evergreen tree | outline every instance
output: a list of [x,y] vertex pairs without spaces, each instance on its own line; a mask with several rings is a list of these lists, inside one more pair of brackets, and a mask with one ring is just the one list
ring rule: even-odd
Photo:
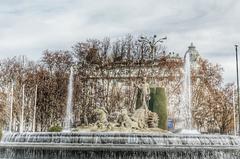
[[161,87],[157,87],[155,88],[151,88],[150,91],[150,96],[151,98],[149,104],[149,110],[153,112],[156,112],[159,116],[159,122],[158,127],[165,130],[167,129],[167,99],[165,91],[165,89]]

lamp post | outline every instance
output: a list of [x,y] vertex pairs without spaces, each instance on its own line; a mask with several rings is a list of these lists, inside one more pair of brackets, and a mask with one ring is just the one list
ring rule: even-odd
[[237,99],[238,113],[238,121],[239,127],[238,125],[239,129],[239,131],[238,129],[239,133],[239,137],[240,135],[240,114],[239,99],[239,77],[238,62],[238,45],[235,45],[236,59],[236,66],[237,80]]
[[[137,41],[142,43],[142,48],[144,44],[148,44],[150,47],[150,55],[154,61],[155,57],[156,49],[156,44],[159,43],[163,43],[165,39],[166,41],[167,39],[167,37],[162,37],[164,38],[157,39],[157,35],[153,35],[155,36],[149,38],[147,37],[141,36],[139,40]],[[143,51],[141,57],[142,59],[143,61]]]

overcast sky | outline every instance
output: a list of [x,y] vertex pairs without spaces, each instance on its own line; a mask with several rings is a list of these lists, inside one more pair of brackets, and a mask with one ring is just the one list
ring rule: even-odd
[[193,42],[200,54],[212,62],[221,64],[225,70],[224,74],[225,82],[234,82],[236,77],[235,72],[235,61],[234,44],[240,42],[240,0],[136,0],[41,0],[0,0],[0,58],[10,57],[17,55],[26,55],[31,59],[36,60],[40,58],[43,50],[70,49],[72,45],[78,41],[82,41],[88,38],[97,38],[101,39],[106,36],[114,38],[120,38],[129,33],[137,36],[141,34],[150,35],[156,34],[159,36],[167,36],[168,38],[165,44],[170,52],[174,51],[183,55],[186,51],[191,42]]

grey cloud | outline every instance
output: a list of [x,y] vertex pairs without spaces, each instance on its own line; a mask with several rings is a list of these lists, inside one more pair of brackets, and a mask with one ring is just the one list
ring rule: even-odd
[[157,34],[160,36],[168,36],[167,46],[169,51],[173,51],[182,54],[186,51],[189,44],[194,42],[202,56],[208,58],[214,62],[218,62],[224,67],[226,71],[224,75],[227,81],[233,81],[234,79],[229,70],[233,70],[236,68],[231,64],[234,59],[233,49],[233,45],[239,41],[240,34],[238,30],[240,26],[239,18],[240,12],[240,2],[236,0],[221,1],[217,0],[206,0],[198,1],[186,0],[182,1],[176,0],[150,0],[146,1],[142,0],[123,0],[119,1],[105,0],[98,1],[94,0],[37,0],[33,1],[29,0],[22,0],[21,3],[17,0],[0,1],[0,58],[21,54],[25,54],[31,58],[36,59],[40,57],[43,50],[48,49],[69,49],[75,42],[83,40],[87,38],[102,38],[106,36],[115,38],[120,37],[128,33],[135,35],[144,34],[148,35]]

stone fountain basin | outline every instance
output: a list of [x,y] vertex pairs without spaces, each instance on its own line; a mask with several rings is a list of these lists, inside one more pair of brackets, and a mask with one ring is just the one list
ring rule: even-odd
[[13,133],[5,134],[0,145],[0,155],[5,156],[2,158],[13,159],[20,159],[24,158],[35,159],[49,159],[55,158],[59,159],[96,158],[132,158],[136,159],[140,158],[177,159],[193,159],[191,158],[198,159],[202,158],[207,159],[240,159],[240,138],[235,136],[221,135],[188,135],[172,134],[150,133],[137,133],[103,132],[78,132],[70,133],[72,132],[51,133],[45,132],[47,133]]
[[144,146],[146,147],[150,145],[152,146],[175,147],[177,146],[182,147],[240,147],[240,138],[235,136],[223,135],[195,135],[173,134],[151,133],[134,133],[112,132],[63,132],[57,133],[43,132],[38,133],[8,133],[3,136],[1,144],[18,145],[22,144],[35,146],[43,144],[48,145],[54,145],[58,146],[59,144],[63,145],[80,146],[102,146],[111,145],[118,146],[125,145],[123,146],[132,145]]
[[115,145],[108,144],[96,145],[88,144],[90,145],[84,144],[86,145],[76,144],[68,144],[60,143],[62,144],[44,143],[10,143],[0,144],[0,149],[35,149],[33,150],[41,149],[41,150],[45,149],[58,150],[74,150],[89,151],[87,150],[96,151],[105,151],[109,150],[114,151],[120,151],[118,150],[125,151],[135,151],[133,152],[140,151],[145,151],[147,152],[152,151],[156,152],[157,151],[179,151],[188,149],[191,150],[199,150],[197,149],[206,150],[215,150],[232,151],[236,150],[240,152],[240,147],[238,146],[185,146],[173,145],[169,146],[159,145],[138,145],[134,144],[130,145],[119,145],[113,144]]

